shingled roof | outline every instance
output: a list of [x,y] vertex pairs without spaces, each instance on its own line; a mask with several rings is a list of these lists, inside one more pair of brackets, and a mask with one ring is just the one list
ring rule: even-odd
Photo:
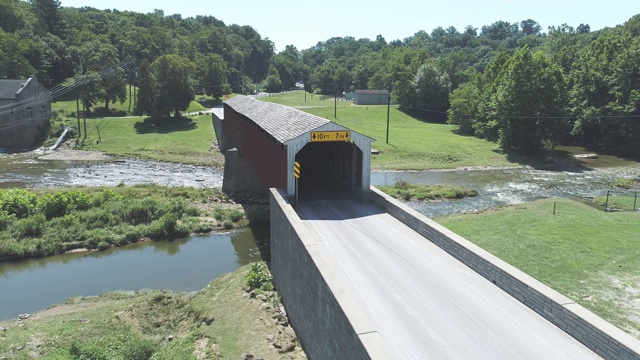
[[244,96],[237,96],[223,102],[237,112],[245,115],[247,118],[273,137],[282,144],[330,122],[331,121],[301,111],[287,106],[261,101]]
[[2,79],[0,82],[0,99],[6,100],[9,99],[16,99],[16,94],[22,87],[26,80],[12,80]]

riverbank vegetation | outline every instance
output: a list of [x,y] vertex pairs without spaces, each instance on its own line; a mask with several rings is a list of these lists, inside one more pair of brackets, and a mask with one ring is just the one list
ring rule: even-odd
[[638,301],[640,269],[637,265],[640,261],[640,252],[637,245],[640,241],[640,212],[604,212],[586,204],[566,199],[546,199],[531,203],[498,209],[475,214],[456,215],[438,219],[441,224],[558,291],[607,320],[640,338],[640,308]]
[[390,186],[378,186],[378,189],[400,200],[407,201],[415,200],[420,201],[445,200],[450,200],[461,199],[467,197],[473,197],[478,195],[477,190],[468,190],[462,187],[456,187],[444,185],[422,185],[412,184],[398,179],[394,185]]
[[92,297],[70,298],[65,304],[55,305],[26,319],[0,322],[0,354],[8,359],[150,359],[239,359],[242,354],[267,359],[304,359],[294,331],[286,322],[286,316],[280,312],[278,300],[271,292],[266,292],[265,301],[241,290],[251,269],[251,264],[221,276],[204,289],[194,293],[175,293],[159,290],[145,290],[137,292],[114,292]]
[[[65,190],[46,190],[0,189],[0,260],[7,260],[46,256],[79,249],[99,250],[145,240],[163,240],[181,238],[186,236],[244,225],[248,223],[245,209],[232,201],[218,189],[205,188],[201,189],[181,187],[163,187],[155,185],[78,188]],[[247,205],[247,211],[256,215],[261,211]],[[269,221],[263,218],[253,217],[258,221]]]

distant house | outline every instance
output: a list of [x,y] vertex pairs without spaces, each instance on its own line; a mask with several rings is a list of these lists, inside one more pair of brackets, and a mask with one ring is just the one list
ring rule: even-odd
[[355,90],[354,104],[359,105],[381,105],[388,104],[390,95],[389,91],[385,90]]
[[36,78],[32,77],[25,80],[12,80],[0,79],[0,148],[30,148],[36,146],[42,139],[48,127],[51,115],[51,108],[50,95],[46,88],[38,82]]

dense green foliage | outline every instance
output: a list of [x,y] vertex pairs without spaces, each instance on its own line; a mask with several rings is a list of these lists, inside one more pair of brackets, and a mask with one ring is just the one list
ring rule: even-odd
[[18,78],[36,74],[47,87],[62,84],[83,98],[86,111],[102,102],[107,109],[111,103],[124,101],[126,83],[139,86],[140,90],[136,113],[162,116],[183,111],[196,92],[218,99],[230,92],[243,93],[259,89],[274,92],[292,88],[302,80],[306,90],[326,94],[338,94],[359,89],[388,89],[401,110],[429,121],[456,123],[461,133],[497,141],[502,151],[535,154],[560,142],[574,143],[602,151],[629,156],[640,156],[640,91],[638,87],[640,80],[640,15],[633,16],[624,25],[592,31],[588,24],[551,26],[545,34],[536,20],[526,19],[519,23],[497,21],[479,29],[469,26],[460,31],[454,27],[439,27],[428,33],[422,30],[405,39],[388,42],[379,34],[375,40],[346,37],[328,39],[301,51],[290,45],[276,55],[272,41],[262,38],[252,26],[226,25],[210,15],[184,19],[179,15],[167,16],[160,10],[145,14],[124,11],[61,7],[60,1],[42,0],[27,2],[16,0],[0,0],[3,10],[0,19],[0,77]]
[[[229,228],[244,219],[244,213],[238,209],[215,206],[211,208],[205,205],[221,195],[212,190],[203,190],[184,188],[164,188],[156,186],[139,186],[135,187],[118,187],[110,189],[92,189],[52,191],[39,194],[25,189],[10,189],[0,190],[0,260],[15,259],[56,254],[79,248],[100,249],[133,243],[145,238],[156,240],[174,239],[187,236],[192,233],[206,233],[218,228]],[[195,207],[200,202],[203,206]]]

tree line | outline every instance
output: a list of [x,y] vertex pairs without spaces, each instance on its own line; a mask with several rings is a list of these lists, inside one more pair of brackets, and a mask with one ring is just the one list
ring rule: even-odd
[[[273,92],[291,88],[299,81],[304,82],[306,90],[324,94],[338,94],[359,89],[387,89],[402,110],[422,119],[459,125],[459,133],[497,141],[505,152],[538,153],[560,142],[580,144],[597,150],[629,156],[640,156],[640,29],[640,14],[621,25],[592,32],[588,24],[551,26],[545,33],[536,21],[529,19],[516,23],[501,21],[478,28],[468,26],[462,30],[438,27],[429,33],[421,30],[408,38],[387,42],[381,34],[372,40],[338,37],[319,42],[311,48],[299,50],[291,44],[277,54],[273,43],[250,26],[228,25],[212,16],[183,18],[179,15],[166,15],[160,10],[145,14],[125,11],[62,7],[57,0],[0,0],[0,77],[19,78],[35,74],[46,86],[53,86],[79,76],[97,78],[83,89],[83,97],[88,106],[124,100],[126,84],[139,88],[135,113],[162,116],[183,111],[197,92],[218,98],[230,92],[243,93],[256,89]],[[95,75],[106,68],[116,68],[126,59],[135,59],[140,67],[120,70],[120,76],[101,78]]]

